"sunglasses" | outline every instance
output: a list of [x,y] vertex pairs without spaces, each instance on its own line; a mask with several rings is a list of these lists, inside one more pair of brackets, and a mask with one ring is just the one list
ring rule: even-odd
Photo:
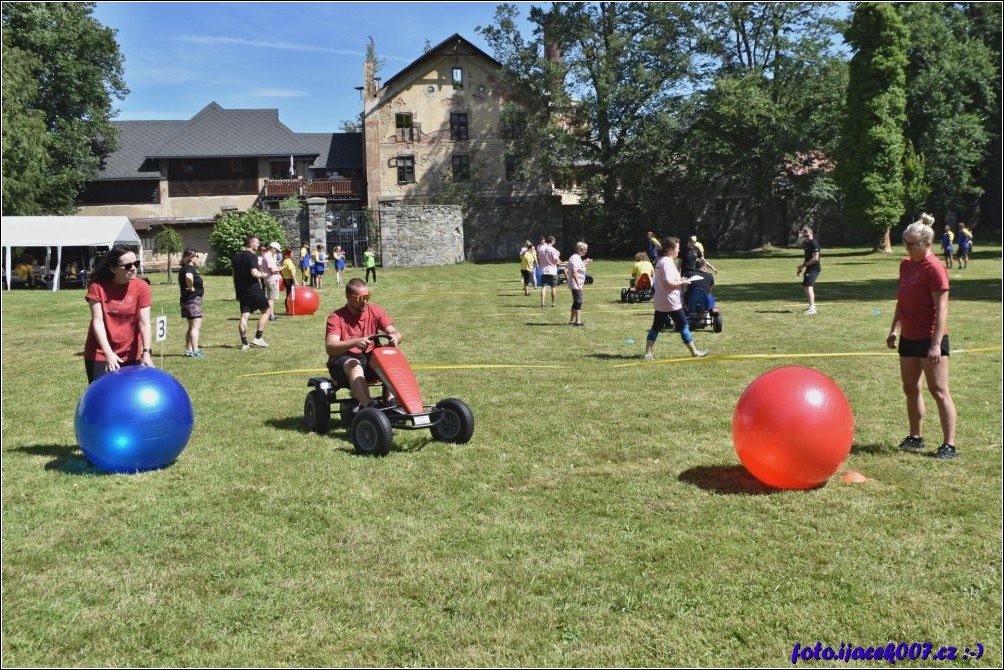
[[138,269],[140,265],[138,261],[133,262],[124,264],[120,264],[116,267],[124,268],[123,269],[128,270],[127,271],[134,268]]
[[925,242],[918,242],[912,243],[908,242],[904,242],[905,246],[909,249],[914,250],[922,248],[928,244]]
[[357,302],[361,302],[363,303],[368,302],[370,298],[370,294],[355,294],[349,297]]

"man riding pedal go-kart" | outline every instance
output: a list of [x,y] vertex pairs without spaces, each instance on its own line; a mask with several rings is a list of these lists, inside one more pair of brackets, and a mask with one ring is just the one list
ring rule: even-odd
[[[326,350],[329,356],[327,366],[332,378],[312,378],[307,382],[312,389],[305,400],[304,417],[308,429],[321,433],[326,432],[331,416],[331,404],[339,404],[339,417],[349,425],[351,438],[357,451],[362,454],[381,455],[388,453],[392,445],[392,428],[413,429],[430,429],[435,440],[464,444],[473,436],[474,420],[470,408],[460,400],[452,398],[443,399],[434,407],[424,406],[414,374],[403,354],[397,347],[402,338],[387,313],[377,305],[369,304],[370,292],[364,280],[354,278],[346,286],[347,305],[329,315],[326,328]],[[370,393],[369,384],[383,384],[381,399],[374,402]],[[350,397],[338,398],[338,391],[347,388],[352,393]]]

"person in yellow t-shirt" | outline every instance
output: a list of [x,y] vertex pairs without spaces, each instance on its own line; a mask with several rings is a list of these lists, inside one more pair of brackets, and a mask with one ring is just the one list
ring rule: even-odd
[[635,262],[632,268],[630,283],[631,288],[637,286],[639,278],[643,275],[648,275],[650,280],[654,277],[654,267],[644,252],[638,252],[634,258]]

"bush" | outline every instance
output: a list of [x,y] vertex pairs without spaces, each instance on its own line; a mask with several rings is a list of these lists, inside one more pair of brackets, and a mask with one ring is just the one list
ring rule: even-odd
[[263,244],[275,241],[285,248],[286,242],[286,233],[273,216],[260,210],[251,210],[241,213],[229,213],[218,216],[208,242],[216,258],[212,270],[213,274],[229,274],[232,270],[232,257],[244,248],[245,239],[250,235],[256,235]]
[[297,196],[291,195],[279,201],[278,205],[278,209],[285,210],[298,210],[302,208],[303,204]]

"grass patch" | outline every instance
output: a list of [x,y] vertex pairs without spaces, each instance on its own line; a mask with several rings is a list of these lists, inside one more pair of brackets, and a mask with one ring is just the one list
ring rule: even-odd
[[[517,262],[381,271],[374,298],[395,318],[427,402],[455,395],[472,406],[477,424],[473,441],[461,447],[432,442],[425,432],[398,431],[389,457],[357,458],[340,423],[323,437],[301,429],[307,377],[324,368],[324,318],[345,299],[330,282],[315,317],[282,318],[267,329],[270,350],[239,351],[237,308],[228,277],[207,277],[202,340],[207,359],[182,358],[185,324],[177,310],[177,285],[153,285],[154,313],[169,316],[168,342],[155,345],[155,363],[181,380],[195,405],[196,431],[178,462],[163,470],[128,476],[101,474],[77,450],[72,415],[86,384],[81,356],[88,316],[82,291],[4,293],[2,305],[3,657],[5,666],[758,666],[788,664],[794,643],[877,646],[893,641],[986,647],[980,665],[1001,665],[1001,248],[978,252],[966,272],[953,271],[949,323],[952,348],[951,390],[959,409],[958,459],[952,463],[895,450],[907,423],[896,358],[883,345],[894,307],[898,259],[851,249],[826,250],[817,291],[819,314],[805,318],[797,249],[715,258],[725,332],[695,334],[712,357],[691,362],[677,334],[664,333],[656,343],[656,364],[640,364],[652,307],[619,303],[631,262],[596,261],[582,311],[587,328],[568,328],[569,290],[559,288],[559,308],[539,308],[539,295],[523,296]],[[731,413],[744,388],[761,373],[782,365],[808,365],[834,378],[848,397],[856,419],[855,442],[844,469],[862,472],[871,481],[850,487],[835,479],[813,492],[776,491],[759,484],[740,466],[731,443]],[[927,398],[929,443],[940,437],[934,403]]]

